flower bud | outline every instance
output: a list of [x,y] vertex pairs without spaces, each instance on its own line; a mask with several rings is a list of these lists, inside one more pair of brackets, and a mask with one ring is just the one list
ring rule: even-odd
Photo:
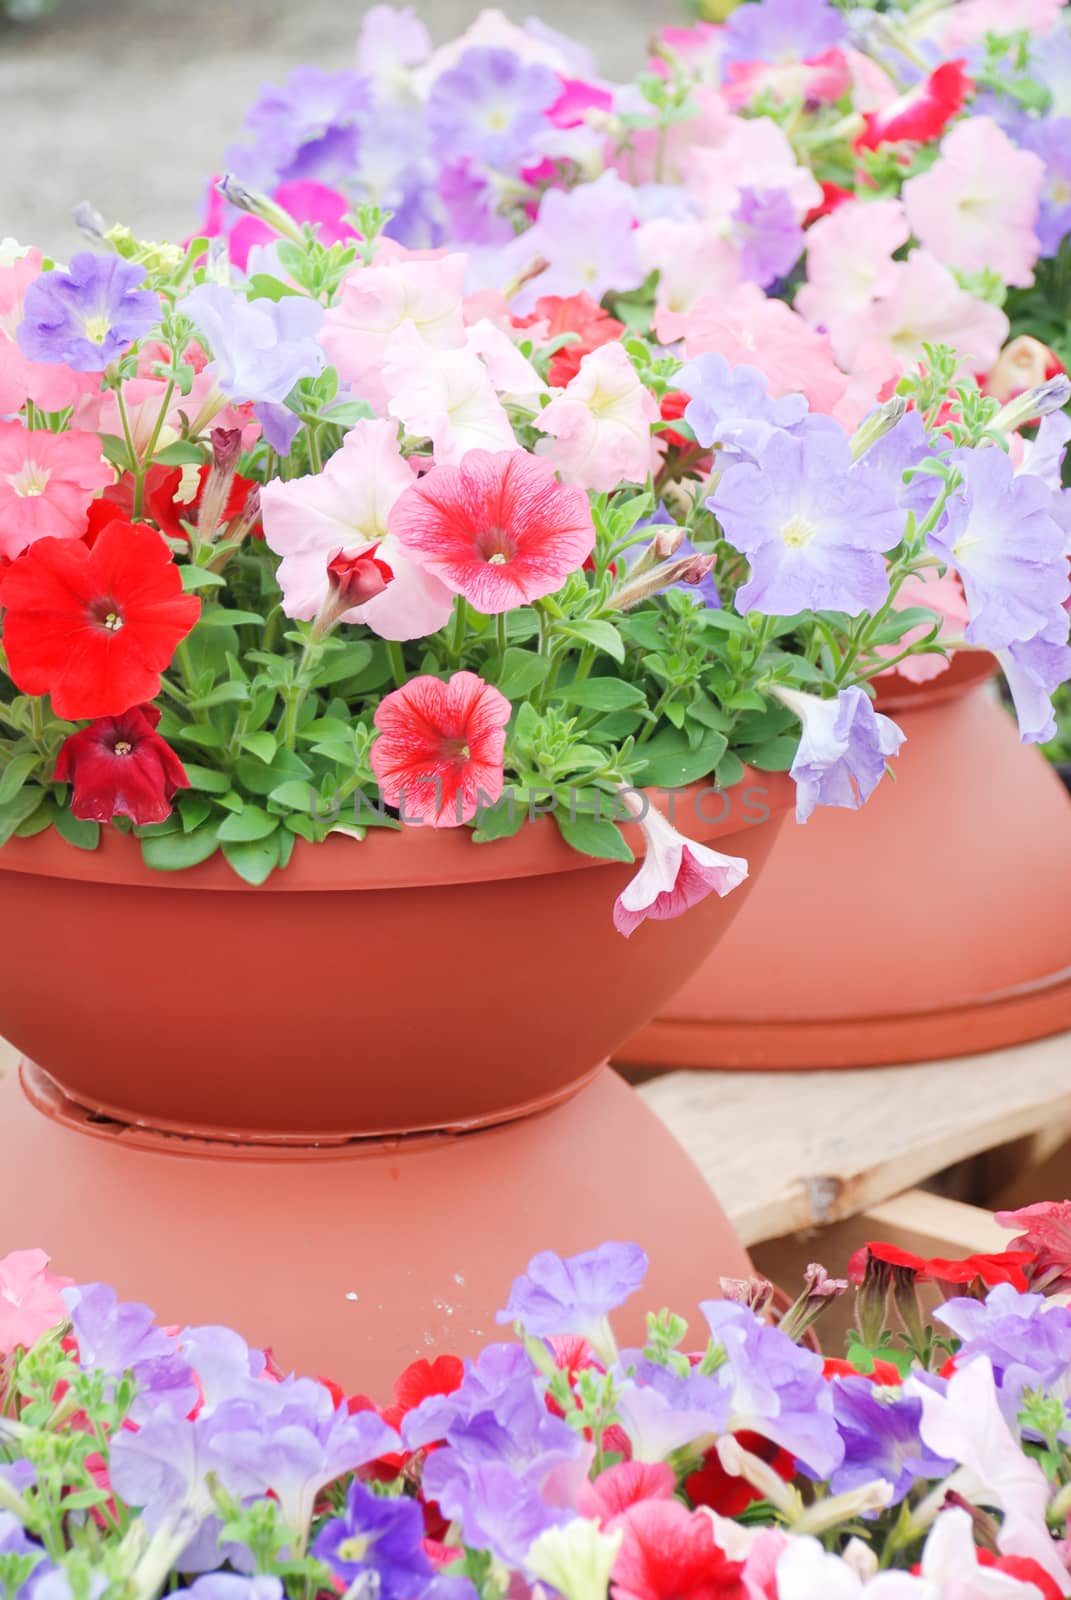
[[241,430],[217,428],[211,434],[213,463],[206,479],[200,499],[197,524],[200,540],[210,542],[217,532],[231,491],[241,450]]
[[1015,432],[1020,428],[1064,407],[1071,398],[1071,381],[1065,373],[1060,373],[1038,386],[1024,391],[1005,404],[990,425],[991,429],[1007,433]]
[[357,551],[339,550],[327,563],[328,593],[314,622],[314,632],[319,638],[331,631],[346,612],[366,603],[384,591],[395,575],[389,565],[376,557],[377,544]]
[[832,1303],[849,1289],[849,1281],[831,1278],[821,1264],[811,1262],[806,1271],[803,1290],[779,1323],[780,1330],[797,1342]]
[[771,1281],[762,1277],[754,1277],[746,1279],[727,1278],[723,1277],[719,1281],[723,1297],[729,1301],[747,1306],[759,1317],[764,1317],[772,1303],[774,1290]]
[[1064,370],[1060,360],[1051,348],[1030,335],[1021,335],[1010,341],[1003,349],[983,382],[984,391],[1004,404],[1028,389],[1037,388]]
[[863,419],[850,441],[853,460],[858,461],[870,448],[895,427],[907,411],[907,398],[897,395],[880,405]]
[[261,192],[247,187],[238,180],[233,173],[226,173],[217,185],[218,191],[235,207],[262,220],[275,231],[296,243],[304,245],[305,241],[301,228],[284,208]]

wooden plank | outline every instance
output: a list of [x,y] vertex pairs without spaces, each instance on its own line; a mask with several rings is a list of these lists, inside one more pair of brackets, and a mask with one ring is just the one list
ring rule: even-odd
[[974,1057],[899,1067],[821,1072],[765,1073],[741,1071],[675,1072],[640,1083],[637,1090],[684,1146],[723,1203],[745,1245],[779,1237],[855,1215],[980,1152],[1071,1121],[1071,1033]]

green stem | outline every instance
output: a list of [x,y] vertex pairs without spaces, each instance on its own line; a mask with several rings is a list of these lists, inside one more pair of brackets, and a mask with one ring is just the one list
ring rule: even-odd
[[462,658],[465,636],[467,629],[466,602],[462,596],[458,596],[455,603],[455,609],[448,647],[451,658],[456,663]]
[[320,642],[306,641],[293,681],[287,693],[286,706],[282,728],[284,746],[289,750],[293,750],[295,746],[299,712],[309,688],[312,674],[310,669],[317,665],[322,651]]
[[400,689],[408,682],[402,645],[398,641],[387,640],[386,645],[388,658],[395,683]]
[[173,376],[168,382],[157,418],[143,458],[137,462],[135,469],[135,485],[133,514],[135,521],[141,514],[144,490],[145,477],[160,437],[176,386]]

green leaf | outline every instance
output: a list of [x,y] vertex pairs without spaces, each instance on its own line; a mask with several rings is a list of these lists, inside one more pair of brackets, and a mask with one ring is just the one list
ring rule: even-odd
[[322,687],[357,675],[368,666],[372,658],[372,645],[366,641],[361,640],[349,644],[328,658],[323,666],[311,680],[313,687]]
[[323,830],[319,828],[310,816],[297,813],[292,813],[284,819],[284,828],[291,833],[301,837],[311,842],[318,842],[322,835]]
[[217,628],[244,625],[253,625],[264,626],[266,619],[258,613],[244,610],[231,609],[220,606],[210,606],[203,609],[198,622],[198,628],[210,627]]
[[717,766],[714,776],[715,785],[721,789],[728,789],[739,783],[744,773],[743,763],[735,753],[727,752]]
[[532,651],[510,646],[504,652],[496,686],[507,699],[519,700],[531,693],[546,677],[549,667],[549,658]]
[[473,833],[475,843],[486,843],[516,835],[527,819],[528,807],[524,804],[517,804],[516,795],[511,792],[494,807],[481,808],[477,815],[477,826]]
[[246,734],[241,740],[242,748],[247,750],[264,763],[270,763],[275,757],[277,750],[276,738],[271,734],[266,732]]
[[786,735],[773,738],[760,746],[741,748],[740,752],[741,758],[754,768],[764,771],[787,771],[791,766],[798,748],[799,739]]
[[122,473],[131,470],[133,464],[130,459],[130,455],[125,440],[119,436],[108,434],[99,434],[99,438],[102,452],[106,459]]
[[15,754],[4,769],[0,782],[0,807],[11,800],[21,789],[27,778],[38,766],[40,759],[38,752],[34,750],[24,750]]
[[55,828],[67,842],[79,848],[89,850],[96,849],[100,839],[100,823],[93,821],[89,821],[77,818],[66,808],[60,807],[57,811],[54,821]]
[[238,875],[252,886],[260,886],[279,864],[279,842],[274,836],[256,840],[230,841],[223,844],[223,853],[229,864]]
[[249,281],[252,298],[266,298],[276,302],[286,297],[300,295],[301,291],[294,288],[275,277],[267,274],[254,274]]
[[205,710],[221,704],[246,702],[251,698],[249,684],[233,681],[225,681],[215,685],[210,691],[189,701],[189,708],[197,710]]
[[708,608],[696,612],[694,619],[696,624],[716,631],[749,634],[750,630],[747,622],[734,613],[722,609]]
[[554,814],[560,834],[572,848],[583,854],[599,858],[630,862],[635,859],[618,826],[610,820],[579,811],[572,817],[568,811],[558,810]]
[[154,453],[153,463],[170,467],[191,464],[203,465],[207,458],[203,449],[188,441],[179,440]]
[[212,572],[207,568],[187,563],[179,567],[183,590],[189,592],[204,588],[225,587],[225,580],[220,574]]
[[192,867],[209,858],[217,848],[217,831],[214,822],[205,824],[187,833],[172,833],[162,836],[143,837],[141,843],[143,860],[150,869],[158,871],[178,871]]
[[322,419],[326,423],[346,429],[353,427],[357,422],[374,416],[373,409],[364,401],[352,401],[330,406],[321,413]]
[[192,788],[215,794],[224,794],[232,787],[229,775],[216,769],[205,768],[196,764],[186,763],[185,770]]
[[625,661],[625,648],[623,639],[617,627],[607,621],[595,620],[582,620],[570,624],[561,630],[565,635],[575,637],[609,655],[619,664]]
[[554,697],[582,707],[605,711],[618,711],[645,704],[646,697],[640,688],[617,679],[607,678],[589,678],[579,683],[565,686],[558,690]]
[[311,808],[317,792],[315,788],[309,781],[298,778],[284,780],[269,792],[269,799],[292,810],[302,812],[311,816]]
[[728,747],[725,736],[712,730],[703,730],[702,742],[693,750],[686,735],[674,729],[664,729],[647,743],[637,747],[636,754],[646,756],[646,763],[636,776],[636,782],[659,788],[676,789],[710,776]]
[[43,831],[54,822],[55,805],[51,798],[40,791],[38,804],[18,826],[15,831],[16,837],[31,837]]
[[279,825],[279,819],[271,815],[256,805],[247,804],[240,812],[233,813],[219,825],[218,836],[221,842],[249,842],[263,839],[275,831]]
[[922,626],[929,630],[938,626],[940,619],[934,612],[926,608],[915,606],[891,613],[873,634],[869,636],[868,644],[884,644],[898,642],[910,629]]
[[179,797],[178,808],[184,832],[189,833],[202,824],[212,813],[212,804],[203,794],[187,793]]
[[24,787],[10,800],[0,806],[0,846],[6,844],[18,827],[36,811],[42,800],[42,790]]

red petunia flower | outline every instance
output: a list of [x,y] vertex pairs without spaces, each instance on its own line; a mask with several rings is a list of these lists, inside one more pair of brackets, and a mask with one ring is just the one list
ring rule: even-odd
[[858,149],[876,149],[883,144],[907,142],[922,144],[937,139],[954,116],[958,114],[974,85],[965,70],[965,61],[961,59],[945,63],[932,72],[928,78],[882,108],[865,116],[866,128],[855,142]]
[[398,1430],[404,1417],[431,1396],[446,1396],[459,1389],[464,1378],[464,1362],[454,1355],[441,1355],[431,1362],[425,1359],[416,1360],[406,1368],[394,1383],[392,1404],[381,1411],[382,1420]]
[[645,1500],[636,1505],[614,1525],[623,1531],[623,1541],[610,1579],[614,1600],[747,1600],[748,1592],[740,1562],[731,1561],[715,1541],[713,1520],[704,1512],[690,1512],[674,1500]]
[[597,1520],[603,1528],[642,1502],[653,1500],[671,1501],[675,1496],[676,1476],[672,1468],[665,1462],[654,1463],[623,1461],[603,1470],[594,1480],[582,1482],[577,1490],[576,1507],[580,1515]]
[[977,1561],[979,1567],[999,1571],[1028,1585],[1033,1585],[1040,1593],[1042,1600],[1061,1600],[1062,1592],[1054,1580],[1037,1561],[1030,1557],[1014,1555],[999,1555],[985,1548],[978,1548]]
[[582,358],[594,349],[620,338],[625,331],[625,325],[613,317],[586,293],[582,292],[569,297],[547,296],[537,299],[534,311],[530,316],[516,319],[514,325],[520,329],[545,323],[548,338],[552,339],[571,332],[579,336],[553,354],[549,366],[548,379],[551,386],[563,388],[577,375]]
[[[702,1466],[685,1479],[685,1488],[693,1506],[707,1508],[727,1517],[737,1518],[752,1504],[762,1499],[763,1495],[741,1475],[731,1475],[723,1468],[716,1449],[711,1449],[705,1457]],[[757,1433],[745,1429],[735,1436],[742,1447],[770,1465],[785,1482],[791,1481],[795,1472],[795,1459],[791,1454]]]
[[472,819],[481,806],[491,806],[500,798],[504,784],[503,761],[505,728],[513,709],[504,695],[472,673],[462,671],[445,681],[429,676],[419,676],[385,697],[373,717],[380,736],[371,745],[370,760],[385,804],[399,808],[403,821],[422,822],[434,827],[456,826]]
[[903,1381],[900,1371],[893,1363],[875,1358],[872,1370],[866,1374],[862,1372],[846,1359],[826,1357],[823,1363],[823,1377],[828,1380],[837,1377],[864,1377],[876,1385],[898,1387]]
[[841,205],[854,198],[854,191],[829,181],[821,182],[822,198],[821,202],[810,210],[804,218],[804,226],[808,227],[821,218],[831,214]]
[[139,825],[163,821],[171,812],[171,801],[177,789],[189,787],[189,780],[179,758],[155,729],[160,717],[159,709],[145,704],[128,710],[119,717],[103,717],[66,739],[59,752],[52,780],[74,785],[69,810],[78,818],[106,822],[123,815]]
[[1028,1287],[1024,1269],[1035,1261],[1035,1251],[1010,1249],[999,1253],[974,1255],[958,1260],[939,1258],[927,1259],[884,1242],[869,1242],[851,1255],[848,1265],[848,1275],[851,1282],[858,1284],[863,1281],[868,1261],[875,1260],[914,1274],[919,1281],[933,1281],[955,1284],[969,1284],[979,1278],[988,1288],[1000,1283],[1009,1283],[1022,1292]]
[[498,614],[557,591],[571,572],[578,570],[595,545],[595,533],[587,494],[582,489],[560,485],[550,462],[519,449],[501,452],[469,451],[458,466],[437,465],[395,501],[388,518],[389,531],[413,560],[484,614]]
[[1000,1226],[1017,1232],[1017,1236],[1012,1242],[1010,1250],[1020,1249],[1031,1252],[1036,1261],[1032,1273],[1032,1287],[1050,1294],[1071,1292],[1071,1200],[1058,1202],[1040,1202],[1017,1210],[996,1212],[996,1220]]
[[148,527],[114,522],[104,528],[91,550],[82,540],[45,538],[32,545],[3,576],[4,640],[11,679],[28,695],[50,694],[56,715],[74,720],[118,715],[157,696],[161,674],[200,615],[200,600],[182,592],[181,575],[160,535]]

